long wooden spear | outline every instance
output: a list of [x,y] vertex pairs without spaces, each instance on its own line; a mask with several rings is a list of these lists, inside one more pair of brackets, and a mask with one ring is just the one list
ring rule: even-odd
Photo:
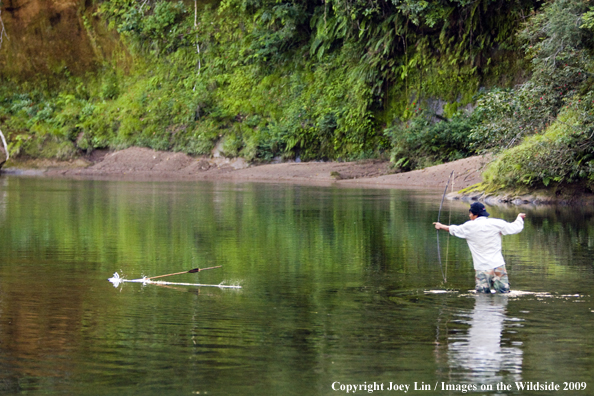
[[199,268],[195,268],[188,271],[179,272],[157,276],[145,278],[143,279],[155,279],[170,276],[182,274],[191,273],[196,273],[202,271],[219,268],[223,266],[213,266],[215,267]]

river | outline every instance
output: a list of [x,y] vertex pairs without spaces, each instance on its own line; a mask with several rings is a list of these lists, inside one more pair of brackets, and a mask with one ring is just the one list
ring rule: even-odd
[[[439,395],[469,394],[525,395],[527,387],[543,388],[537,394],[594,394],[594,305],[592,299],[594,243],[593,213],[590,209],[562,207],[525,207],[526,225],[522,234],[504,237],[504,252],[514,295],[476,296],[469,292],[474,286],[473,264],[465,241],[440,234],[441,267],[438,259],[436,233],[430,222],[437,220],[441,191],[374,190],[249,183],[131,182],[2,177],[0,183],[0,394],[123,395],[339,395],[358,393]],[[218,269],[163,278],[171,282],[240,285],[242,289],[125,283],[115,286],[106,280],[115,274],[130,279],[221,265]],[[440,221],[457,224],[467,221],[468,204],[445,201]],[[520,209],[513,207],[489,207],[490,215],[512,221]]]

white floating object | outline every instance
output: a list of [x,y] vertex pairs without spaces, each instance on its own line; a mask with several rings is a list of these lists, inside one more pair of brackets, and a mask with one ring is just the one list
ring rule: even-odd
[[139,283],[145,284],[164,285],[192,286],[203,287],[211,287],[228,288],[232,288],[239,289],[243,287],[236,285],[212,284],[208,284],[186,283],[175,282],[159,281],[154,281],[149,279],[145,277],[145,278],[129,280],[122,280],[122,282]]
[[115,272],[112,278],[108,278],[108,281],[112,283],[115,288],[116,286],[116,288],[125,280],[122,278],[120,278],[119,274],[116,272]]
[[126,279],[120,277],[118,273],[116,272],[113,277],[107,280],[112,283],[115,288],[119,287],[119,285],[125,282],[130,283],[141,283],[144,285],[148,284],[159,285],[173,285],[184,286],[207,287],[229,288],[234,289],[241,289],[243,286],[235,285],[213,284],[182,283],[178,282],[154,281],[146,277],[138,279],[134,279],[130,280]]

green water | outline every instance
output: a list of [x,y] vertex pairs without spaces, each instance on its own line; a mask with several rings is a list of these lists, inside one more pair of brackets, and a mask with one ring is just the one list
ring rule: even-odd
[[[267,184],[164,183],[54,180],[39,178],[1,177],[0,182],[0,394],[137,395],[345,395],[347,384],[384,384],[375,394],[404,394],[387,388],[409,384],[408,395],[464,394],[462,386],[477,386],[476,394],[561,394],[594,395],[594,304],[592,300],[594,237],[593,212],[572,208],[522,208],[528,215],[524,232],[504,238],[504,250],[513,290],[550,293],[515,297],[467,295],[474,285],[471,257],[464,241],[442,234],[440,243],[447,288],[458,292],[426,295],[425,290],[445,289],[437,255],[436,233],[431,224],[436,219],[442,192],[326,188]],[[220,265],[221,269],[166,278],[173,282],[241,284],[240,290],[125,283],[116,288],[107,279],[115,273],[130,279]],[[445,201],[441,222],[461,223],[467,220],[467,204]],[[515,382],[560,384],[561,391],[518,392]],[[489,208],[491,215],[513,221],[518,208]],[[564,382],[586,384],[585,391],[563,391]],[[512,385],[511,390],[497,391],[497,384]],[[493,386],[493,391],[480,391],[480,385]],[[448,384],[455,390],[441,390]]]

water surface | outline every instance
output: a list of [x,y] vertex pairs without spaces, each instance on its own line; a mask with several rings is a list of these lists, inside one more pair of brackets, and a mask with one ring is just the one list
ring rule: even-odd
[[[466,292],[474,286],[471,256],[464,241],[441,234],[441,269],[437,255],[436,233],[430,223],[436,219],[442,192],[329,188],[266,184],[111,182],[5,177],[0,179],[0,392],[4,394],[133,395],[315,395],[346,394],[346,384],[384,384],[383,394],[403,393],[385,390],[391,386],[408,384],[413,394],[461,394],[461,384],[493,386],[494,390],[476,394],[525,394],[516,389],[515,382],[587,382],[587,390],[567,392],[542,391],[537,394],[593,394],[594,355],[592,286],[593,280],[594,229],[590,210],[571,208],[521,208],[529,215],[523,233],[503,238],[512,289],[540,293],[520,296],[474,296]],[[115,288],[106,280],[116,272],[129,279],[220,265],[221,269],[166,278],[174,282],[242,284],[242,290],[127,284]],[[461,223],[467,220],[467,204],[445,201],[441,222]],[[513,221],[519,209],[512,207],[489,208],[491,215]],[[497,383],[514,384],[512,390],[496,391]],[[452,293],[428,294],[424,291],[449,289]],[[457,390],[441,390],[442,384],[458,386]]]

